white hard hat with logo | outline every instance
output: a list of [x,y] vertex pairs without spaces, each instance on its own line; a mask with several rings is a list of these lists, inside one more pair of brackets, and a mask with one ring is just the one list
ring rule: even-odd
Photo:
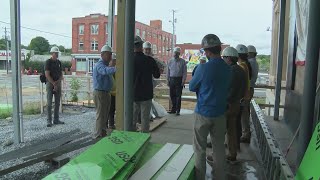
[[101,52],[112,52],[112,48],[109,46],[108,45],[104,45],[101,49]]
[[225,57],[239,57],[238,52],[235,48],[232,47],[229,47],[225,48],[222,52],[222,56]]
[[143,43],[143,41],[141,37],[137,35],[136,35],[134,39],[134,44],[141,43]]
[[181,48],[179,47],[175,47],[173,52],[176,52],[181,53]]
[[149,41],[147,41],[143,43],[143,47],[144,49],[151,48],[152,45],[151,44]]
[[244,45],[242,44],[238,44],[236,47],[237,52],[240,54],[247,54],[248,52],[248,48]]
[[50,51],[50,53],[59,53],[60,52],[58,47],[57,46],[53,46]]
[[256,49],[253,45],[249,45],[247,46],[248,50],[248,53],[257,53]]
[[202,43],[201,44],[203,49],[211,48],[216,46],[220,46],[222,44],[219,38],[214,34],[208,34],[202,39]]

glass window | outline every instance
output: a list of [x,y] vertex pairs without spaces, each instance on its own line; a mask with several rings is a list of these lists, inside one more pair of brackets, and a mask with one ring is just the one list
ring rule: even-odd
[[83,35],[84,33],[84,25],[79,25],[79,35]]
[[107,35],[108,33],[108,23],[106,23],[105,27],[105,31]]
[[157,38],[157,36],[154,32],[153,37],[153,38]]
[[86,71],[87,63],[86,64],[86,59],[84,58],[80,58],[82,59],[77,59],[76,66],[76,71]]
[[140,29],[136,29],[136,35],[139,36],[140,36]]
[[94,40],[92,41],[91,42],[91,51],[98,51],[98,41]]
[[153,49],[152,47],[153,53],[153,54],[157,54],[157,47],[154,43],[153,45]]
[[166,56],[170,55],[169,54],[168,47],[166,47]]
[[91,34],[98,34],[99,30],[99,25],[95,24],[93,25],[91,25]]
[[83,41],[79,41],[79,50],[84,50],[84,45]]
[[142,33],[142,38],[145,39],[146,38],[145,35],[146,37],[146,32],[144,30]]
[[160,34],[159,36],[159,40],[161,41],[162,40],[162,36]]
[[165,55],[165,50],[166,52],[164,45],[162,48],[162,54]]

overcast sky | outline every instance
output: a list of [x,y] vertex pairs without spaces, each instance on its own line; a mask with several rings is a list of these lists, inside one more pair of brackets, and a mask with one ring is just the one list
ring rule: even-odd
[[[240,43],[247,45],[252,44],[256,46],[260,54],[270,54],[271,48],[271,32],[266,31],[267,27],[272,25],[272,0],[175,0],[136,0],[136,20],[148,24],[150,20],[159,19],[163,20],[163,28],[165,31],[172,32],[172,24],[168,21],[172,19],[172,9],[177,10],[176,16],[177,18],[176,31],[178,43],[200,43],[203,36],[209,33],[213,33],[219,36],[224,43],[234,46]],[[80,17],[94,13],[99,13],[108,14],[108,0],[44,0],[21,0],[21,24],[23,26],[64,35],[71,37],[72,25],[72,17]],[[42,36],[49,40],[50,44],[60,44],[71,48],[71,38],[63,37],[47,34],[25,29],[22,29],[22,44],[28,45],[31,39],[37,36]],[[0,9],[0,21],[10,22],[10,0],[1,0]],[[1,38],[4,34],[4,29],[1,28],[10,26],[0,22],[1,32]]]

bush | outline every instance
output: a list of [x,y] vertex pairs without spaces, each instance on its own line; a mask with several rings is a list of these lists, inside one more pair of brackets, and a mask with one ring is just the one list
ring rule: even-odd
[[78,100],[78,95],[77,97],[78,92],[77,92],[80,88],[81,87],[81,83],[79,79],[75,78],[72,78],[70,85],[71,89],[72,89],[71,94],[71,101],[73,102],[77,102]]

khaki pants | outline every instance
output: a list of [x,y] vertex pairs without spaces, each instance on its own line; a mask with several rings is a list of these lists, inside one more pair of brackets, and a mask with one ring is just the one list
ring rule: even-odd
[[223,180],[225,179],[225,171],[226,163],[225,152],[224,141],[225,137],[226,127],[225,115],[220,116],[215,118],[208,118],[195,113],[194,136],[193,144],[195,155],[195,174],[197,180],[204,180],[206,172],[206,153],[207,137],[210,132],[211,141],[212,145],[212,149],[215,153],[216,157],[215,168],[214,167],[215,175],[216,179]]
[[244,100],[243,105],[243,107],[241,117],[242,134],[242,138],[249,138],[249,140],[251,136],[250,127],[250,114],[249,109],[250,103],[250,99],[246,100]]
[[[49,82],[48,81],[46,85],[47,95],[47,124],[57,123],[59,120],[59,110],[60,106],[61,92],[61,82],[58,83],[57,88],[54,92],[53,90],[54,86]],[[52,123],[52,104],[53,94],[54,96],[55,105],[54,110],[54,118]]]
[[109,92],[103,91],[96,91],[95,89],[94,94],[94,101],[96,108],[96,125],[94,135],[95,139],[96,138],[100,136],[103,136],[107,128],[107,122],[109,115],[110,108],[111,102],[111,97]]
[[[149,100],[145,101],[138,101],[134,102],[134,106],[133,125],[133,129],[136,130],[136,125],[138,121],[138,119],[141,119],[141,132],[147,133],[149,132],[150,124],[150,113],[152,104],[152,100]],[[139,116],[140,114],[140,118]]]
[[227,112],[226,112],[227,130],[227,141],[229,153],[229,156],[234,157],[238,156],[237,155],[237,147],[239,142],[236,141],[238,141],[237,132],[237,115],[239,114],[240,110],[240,103],[233,103],[229,105],[229,108]]

